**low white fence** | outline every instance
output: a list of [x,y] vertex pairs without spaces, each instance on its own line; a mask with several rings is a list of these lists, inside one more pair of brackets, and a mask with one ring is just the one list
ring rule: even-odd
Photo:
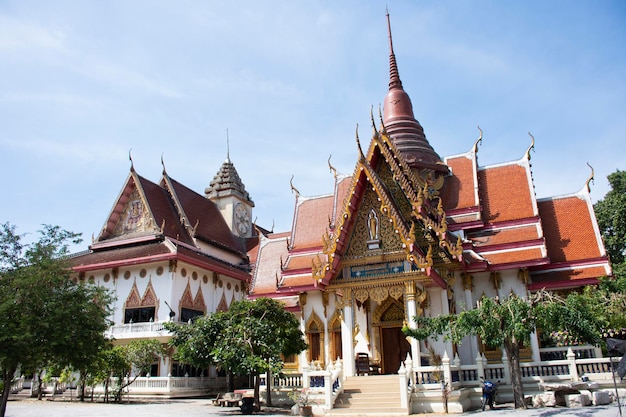
[[[216,392],[224,389],[226,385],[226,381],[225,377],[174,377],[170,376],[164,377],[159,377],[148,376],[144,377],[137,377],[129,386],[124,389],[124,395],[160,395],[172,397],[205,394],[212,392]],[[104,384],[99,384],[92,388],[95,394],[104,394],[105,388]],[[117,385],[116,379],[112,379],[109,387]]]
[[[458,356],[452,361],[445,353],[440,367],[428,366],[414,366],[410,358],[405,362],[406,368],[410,370],[407,383],[416,388],[440,388],[442,382],[447,383],[450,388],[454,389],[462,387],[479,387],[482,380],[498,381],[502,385],[511,385],[511,378],[508,358],[503,351],[502,363],[488,364],[484,355],[477,357],[475,364],[461,365]],[[583,376],[595,381],[612,381],[612,366],[617,366],[617,361],[607,357],[588,358],[580,359],[573,349],[569,348],[563,360],[555,360],[536,362],[520,362],[523,383],[531,385],[546,382],[571,381],[580,381]]]

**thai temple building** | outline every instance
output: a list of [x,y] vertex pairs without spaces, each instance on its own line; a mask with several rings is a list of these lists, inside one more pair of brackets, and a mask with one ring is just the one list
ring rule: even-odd
[[[415,363],[427,363],[428,349],[459,359],[461,364],[472,364],[482,354],[490,361],[501,361],[502,352],[488,349],[476,336],[457,346],[443,340],[422,342],[406,338],[401,329],[417,315],[436,316],[472,308],[483,295],[503,298],[513,293],[523,297],[542,288],[564,292],[597,282],[598,278],[612,273],[594,214],[588,182],[559,196],[537,198],[529,155],[535,140],[530,136],[528,149],[517,160],[486,166],[478,164],[482,134],[455,155],[441,156],[436,152],[437,138],[429,138],[414,114],[411,99],[403,87],[389,29],[389,86],[381,112],[372,115],[371,139],[346,139],[344,146],[354,146],[357,157],[354,172],[342,175],[328,162],[335,186],[325,196],[305,197],[294,186],[295,204],[291,230],[276,233],[251,223],[254,205],[229,156],[202,196],[170,177],[165,168],[157,183],[140,176],[131,164],[130,172],[100,232],[87,251],[73,257],[75,280],[93,282],[113,290],[117,298],[111,333],[117,343],[154,336],[165,343],[171,336],[161,325],[168,320],[185,322],[196,316],[226,310],[235,299],[266,297],[278,299],[299,318],[310,348],[297,357],[287,359],[286,372],[298,372],[312,364],[323,368],[341,358],[344,376],[358,375],[356,357],[367,358],[369,373],[396,374],[408,356]],[[154,367],[153,376],[192,374],[167,357]],[[523,351],[524,360],[539,361],[540,337],[537,333]]]

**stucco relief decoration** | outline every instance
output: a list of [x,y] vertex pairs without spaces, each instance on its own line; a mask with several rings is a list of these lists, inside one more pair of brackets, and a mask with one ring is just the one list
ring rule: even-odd
[[384,322],[391,322],[389,321],[402,322],[405,318],[405,314],[403,302],[401,300],[397,300],[391,297],[387,297],[381,304],[379,304],[376,308],[373,313],[372,317],[374,325],[380,325]]
[[416,302],[418,307],[417,309],[418,315],[422,315],[425,309],[427,309],[429,305],[428,293],[426,291],[418,289],[416,297]]
[[529,284],[530,282],[530,276],[529,272],[527,268],[520,268],[518,272],[518,278],[521,282],[525,284]]
[[356,289],[354,293],[354,299],[355,299],[361,303],[363,303],[369,298],[369,294],[367,290],[365,289]]
[[499,272],[492,272],[490,276],[490,280],[492,284],[494,289],[497,290],[501,288],[501,277]]
[[327,309],[329,302],[329,296],[328,292],[322,292],[322,303],[324,311],[324,317],[327,317]]
[[180,302],[181,307],[192,309],[194,304],[193,302],[191,290],[189,281],[186,286],[182,296]]
[[318,333],[323,331],[324,327],[323,321],[320,318],[315,311],[312,311],[309,317],[306,322],[305,327],[308,333],[309,332]]
[[224,292],[216,309],[216,311],[220,312],[224,312],[228,310],[228,305],[225,296]]
[[329,325],[328,326],[329,331],[340,331],[341,329],[341,323],[342,315],[341,310],[336,309],[338,310],[335,310],[329,321]]
[[302,307],[306,305],[307,301],[307,293],[305,292],[300,294],[299,295],[299,305]]
[[382,316],[382,322],[403,322],[405,318],[404,309],[394,303],[388,310],[386,310]]
[[125,307],[128,308],[136,308],[141,306],[141,298],[135,281],[125,302]]
[[378,287],[370,290],[370,296],[375,302],[379,303],[383,301],[388,297],[389,293],[389,292],[388,288],[384,287]]
[[382,165],[377,172],[381,180],[386,186],[400,212],[406,217],[410,216],[411,209],[411,205],[408,199],[407,199],[404,191],[398,182],[398,178],[404,176],[399,171],[397,176],[393,173],[387,165]]
[[473,282],[473,276],[470,274],[463,272],[461,275],[463,287],[464,291],[465,290],[473,291],[474,287]]
[[389,289],[389,295],[395,299],[398,300],[403,296],[403,290],[401,286],[394,286],[390,288]]
[[370,187],[365,193],[362,204],[363,209],[358,215],[355,222],[355,226],[350,241],[350,245],[344,258],[349,259],[360,258],[366,256],[371,256],[372,252],[379,253],[379,250],[373,251],[368,248],[368,242],[372,240],[370,237],[374,225],[370,220],[370,215],[373,211],[378,219],[375,229],[377,229],[377,240],[384,243],[386,253],[387,252],[399,251],[403,250],[401,241],[394,231],[393,224],[385,219],[376,209],[380,204],[376,194]]
[[152,284],[151,279],[150,280],[142,298],[141,305],[144,306],[156,306],[157,304],[157,298]]

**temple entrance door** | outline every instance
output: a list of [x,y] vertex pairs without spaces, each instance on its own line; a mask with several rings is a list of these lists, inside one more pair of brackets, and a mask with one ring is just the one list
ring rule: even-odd
[[384,374],[394,374],[398,372],[401,363],[406,359],[407,355],[411,350],[411,347],[404,334],[401,330],[401,326],[395,327],[380,327],[382,347],[382,367],[381,372]]

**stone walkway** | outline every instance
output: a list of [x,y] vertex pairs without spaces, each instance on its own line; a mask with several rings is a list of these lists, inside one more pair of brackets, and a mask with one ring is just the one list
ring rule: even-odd
[[[68,402],[64,401],[38,401],[30,399],[26,400],[9,400],[6,412],[6,417],[158,417],[177,417],[238,416],[242,415],[238,407],[228,408],[214,407],[209,399],[196,399],[164,400],[160,402],[148,403],[113,404]],[[509,404],[500,405],[494,410],[467,412],[457,416],[486,417],[614,417],[620,417],[617,403],[606,406],[575,408],[566,408],[560,407],[523,410],[516,410]],[[272,408],[253,415],[271,417],[284,417],[290,414],[288,410]],[[626,408],[622,406],[623,417],[626,417]],[[427,416],[443,416],[443,414],[430,414]],[[419,417],[428,415],[420,414],[414,416]],[[353,414],[351,417],[360,417]],[[385,417],[378,414],[376,417]]]

